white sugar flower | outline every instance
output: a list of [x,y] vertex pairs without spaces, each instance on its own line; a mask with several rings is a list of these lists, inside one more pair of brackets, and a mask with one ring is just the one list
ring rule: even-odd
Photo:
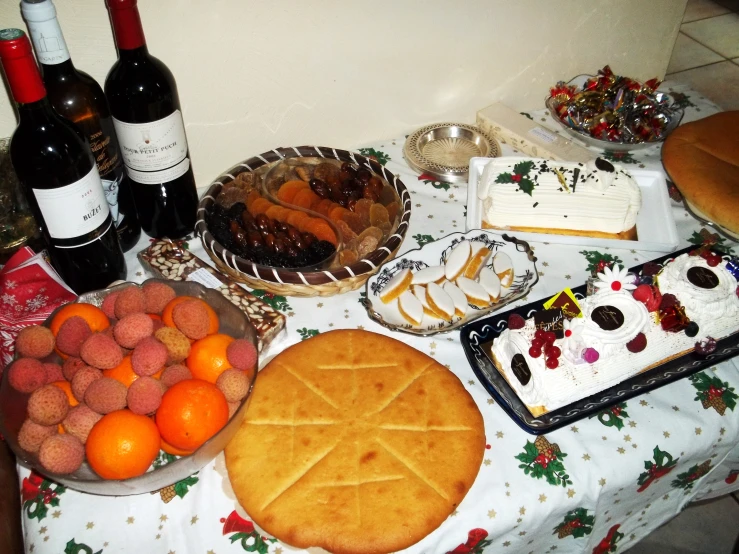
[[562,348],[571,351],[577,351],[582,341],[581,336],[583,327],[582,320],[574,319],[570,320],[566,318],[563,322],[563,331]]
[[597,276],[599,280],[594,283],[594,286],[598,289],[610,289],[614,291],[627,290],[632,290],[636,288],[636,285],[630,282],[629,275],[627,269],[614,264],[613,269],[606,266],[603,273],[598,272]]

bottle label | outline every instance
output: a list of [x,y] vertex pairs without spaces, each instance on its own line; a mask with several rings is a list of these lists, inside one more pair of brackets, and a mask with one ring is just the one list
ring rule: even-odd
[[56,17],[43,21],[34,21],[29,18],[27,20],[29,30],[39,63],[46,65],[55,65],[67,61],[70,57],[60,26]]
[[120,184],[123,177],[122,173],[115,179],[115,173],[113,173],[109,176],[114,177],[114,180],[104,179],[101,178],[105,196],[113,222],[117,229],[124,217],[124,214],[120,212],[118,204],[118,199]]
[[110,212],[98,171],[94,165],[89,173],[84,177],[76,182],[66,186],[54,189],[32,189],[42,215],[47,230],[53,239],[70,239],[83,236],[95,230],[104,223]]
[[188,171],[190,164],[187,154],[188,149],[183,120],[180,110],[175,110],[171,115],[157,121],[139,124],[123,122],[113,117],[113,120],[124,163],[130,179],[143,184],[158,184],[171,181],[184,174]]

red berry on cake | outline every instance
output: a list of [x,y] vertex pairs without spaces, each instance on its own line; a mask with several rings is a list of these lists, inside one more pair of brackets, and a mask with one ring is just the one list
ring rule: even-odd
[[695,353],[702,355],[708,355],[712,353],[716,350],[717,344],[716,340],[711,337],[707,337],[700,341],[695,344]]
[[517,330],[523,328],[525,325],[525,319],[521,315],[513,313],[509,316],[508,321],[508,325],[509,329]]
[[556,337],[555,333],[551,331],[547,331],[544,336],[544,340],[547,345],[552,345],[556,339]]
[[551,345],[546,349],[546,353],[547,357],[554,358],[559,358],[561,355],[561,349],[555,345]]
[[541,348],[537,348],[533,346],[529,349],[529,355],[533,358],[537,358],[541,356],[542,352]]
[[548,357],[546,360],[545,364],[547,368],[551,369],[555,369],[558,367],[559,363],[558,359],[555,357]]
[[532,347],[540,350],[544,348],[545,342],[542,338],[537,338],[535,337],[532,341]]
[[646,348],[647,344],[647,340],[645,334],[640,332],[637,336],[626,344],[626,348],[633,353],[637,353],[642,351]]
[[593,348],[589,347],[583,350],[582,356],[584,360],[588,363],[592,364],[596,362],[599,358],[599,352]]
[[707,265],[711,266],[709,267],[714,267],[718,266],[721,261],[721,257],[715,254],[712,254],[706,258]]
[[649,299],[653,297],[650,285],[643,284],[638,286],[637,286],[633,293],[633,298],[638,301],[646,304]]
[[546,332],[541,329],[537,329],[535,332],[535,338],[539,339],[544,340],[545,333]]

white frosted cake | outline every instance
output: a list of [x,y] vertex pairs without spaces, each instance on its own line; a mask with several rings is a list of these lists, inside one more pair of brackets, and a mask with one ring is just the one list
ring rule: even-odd
[[484,228],[503,229],[507,230],[636,240],[636,219],[641,206],[641,192],[637,183],[622,167],[601,158],[585,163],[555,161],[533,158],[504,157],[491,160],[484,168],[479,182],[477,195],[482,202],[482,223]]
[[[598,291],[581,302],[582,317],[561,320],[560,338],[547,338],[558,349],[552,350],[541,330],[537,336],[537,320],[541,322],[541,312],[534,317],[510,326],[493,341],[490,354],[495,365],[534,416],[549,412],[604,390],[665,361],[699,348],[710,349],[712,343],[739,331],[739,297],[737,293],[737,262],[727,268],[727,261],[715,256],[711,259],[684,254],[669,262],[654,278],[654,284],[635,285],[633,277],[617,267],[599,274]],[[541,343],[534,340],[538,337],[545,343],[540,352],[535,348]],[[557,364],[547,361],[556,354]]]

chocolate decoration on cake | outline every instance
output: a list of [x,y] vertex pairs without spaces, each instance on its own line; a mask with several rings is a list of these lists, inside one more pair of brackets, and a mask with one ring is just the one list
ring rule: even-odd
[[555,333],[556,338],[564,338],[564,330],[563,323],[565,318],[562,309],[558,308],[540,310],[534,314],[534,320],[535,328],[545,331],[551,331]]
[[511,362],[511,369],[514,374],[521,384],[525,386],[529,382],[531,377],[531,373],[525,359],[522,354],[518,353],[512,357]]
[[596,166],[599,170],[611,173],[615,172],[615,167],[611,163],[606,160],[602,158],[598,157],[595,161]]
[[624,322],[624,314],[617,308],[611,305],[597,306],[591,314],[591,319],[602,329],[608,331],[612,331],[621,327]]
[[697,287],[705,289],[711,289],[716,288],[719,284],[718,276],[711,270],[707,268],[699,266],[691,267],[687,272],[687,278],[689,282]]

